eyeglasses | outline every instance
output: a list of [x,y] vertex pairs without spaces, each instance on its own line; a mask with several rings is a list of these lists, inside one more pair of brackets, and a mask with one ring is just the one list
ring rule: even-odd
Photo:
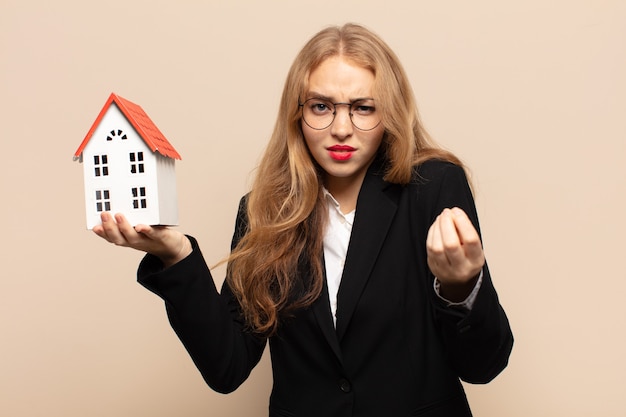
[[374,99],[369,98],[361,99],[348,103],[333,103],[328,100],[320,98],[311,98],[298,105],[302,108],[302,117],[305,123],[314,130],[322,130],[328,128],[334,121],[337,111],[337,106],[348,106],[350,119],[353,125],[358,129],[364,131],[372,130],[380,124],[381,120],[380,114],[376,110]]

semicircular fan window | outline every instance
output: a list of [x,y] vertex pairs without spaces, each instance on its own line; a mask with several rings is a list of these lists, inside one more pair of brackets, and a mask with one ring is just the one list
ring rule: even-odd
[[106,139],[108,141],[112,141],[113,139],[117,137],[123,140],[125,140],[127,139],[127,135],[120,129],[115,130],[115,128],[113,131],[112,129]]

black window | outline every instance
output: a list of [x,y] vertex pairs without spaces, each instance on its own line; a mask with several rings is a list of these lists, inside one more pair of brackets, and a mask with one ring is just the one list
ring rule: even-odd
[[106,155],[94,155],[94,173],[96,177],[104,176],[108,176],[109,175],[108,164],[108,156]]
[[143,152],[131,152],[129,155],[130,166],[130,170],[131,174],[144,173],[144,162],[143,164],[144,159]]
[[111,210],[110,198],[110,194],[109,190],[95,190],[96,202],[96,208],[97,212],[107,211]]
[[143,209],[147,208],[146,187],[135,187],[131,189],[133,209]]

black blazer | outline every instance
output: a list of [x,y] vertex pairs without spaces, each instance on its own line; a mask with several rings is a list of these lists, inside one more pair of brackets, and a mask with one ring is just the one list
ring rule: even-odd
[[[273,386],[270,402],[269,416],[325,417],[336,416],[384,417],[407,416],[471,416],[460,379],[473,383],[488,383],[505,368],[513,343],[513,337],[505,314],[499,303],[487,266],[483,269],[483,281],[471,312],[448,306],[437,297],[433,289],[434,278],[427,265],[425,244],[428,229],[436,217],[445,207],[462,207],[478,229],[478,220],[471,192],[462,169],[450,163],[429,161],[416,168],[413,180],[409,185],[395,185],[383,181],[380,163],[375,162],[368,171],[358,197],[356,214],[339,292],[336,329],[333,325],[326,288],[311,307],[297,311],[283,322],[277,335],[269,338],[273,376]],[[148,255],[141,263],[138,274],[140,283],[164,299],[170,323],[208,384],[218,392],[232,392],[245,380],[262,355],[266,340],[245,331],[237,302],[226,283],[219,294],[195,240],[191,238],[194,249],[190,256],[165,271],[157,259]],[[245,227],[245,210],[240,206],[233,245],[239,240]]]

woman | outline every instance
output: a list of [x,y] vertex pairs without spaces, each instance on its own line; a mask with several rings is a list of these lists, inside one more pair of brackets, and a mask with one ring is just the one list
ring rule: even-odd
[[460,160],[437,147],[428,137],[420,123],[410,85],[397,57],[379,37],[361,26],[350,24],[322,30],[306,44],[293,63],[285,84],[276,125],[250,193],[241,200],[225,283],[219,294],[195,239],[173,230],[139,225],[134,228],[120,215],[102,214],[102,224],[93,231],[110,242],[148,252],[138,269],[139,282],[164,299],[170,322],[208,384],[218,392],[232,392],[245,380],[258,361],[269,339],[274,381],[269,416],[471,416],[460,380],[486,384],[505,367],[514,341],[504,312],[500,306],[484,258],[473,199]]

